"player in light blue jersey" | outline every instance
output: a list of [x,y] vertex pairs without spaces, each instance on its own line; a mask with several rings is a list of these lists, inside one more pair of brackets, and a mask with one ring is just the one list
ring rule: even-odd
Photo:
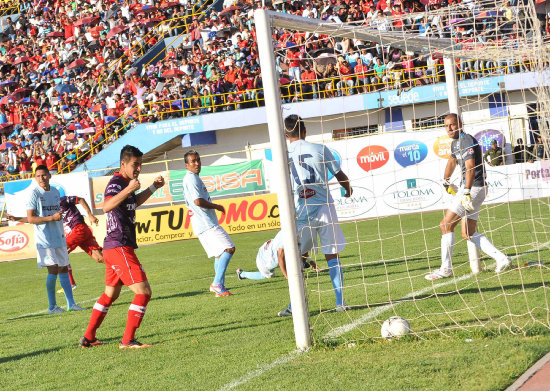
[[[348,308],[343,297],[343,274],[338,254],[346,247],[346,242],[342,231],[339,225],[333,200],[328,189],[329,171],[346,191],[344,197],[351,197],[352,191],[348,178],[331,152],[326,146],[305,141],[306,129],[303,121],[298,115],[291,115],[284,119],[285,133],[290,142],[288,150],[298,227],[301,255],[309,252],[313,247],[318,234],[321,242],[320,248],[328,263],[330,276],[336,295],[336,311],[342,311]],[[278,315],[291,315],[290,306],[284,314],[285,310],[281,311]]]
[[60,203],[60,195],[58,190],[49,184],[51,176],[46,165],[39,165],[35,171],[35,179],[38,185],[32,191],[27,204],[27,222],[34,225],[34,233],[37,250],[37,262],[39,268],[47,267],[48,272],[46,285],[49,303],[48,314],[66,312],[56,304],[55,289],[58,274],[60,282],[65,294],[69,311],[84,310],[75,303],[68,273],[69,260],[64,233]]
[[186,169],[188,170],[183,180],[183,187],[186,205],[192,213],[191,218],[191,222],[194,233],[198,238],[206,252],[208,257],[215,257],[215,275],[214,280],[210,287],[210,291],[215,293],[216,297],[222,297],[232,295],[225,287],[225,275],[228,264],[235,251],[235,246],[226,231],[219,225],[215,210],[217,210],[224,214],[225,210],[223,206],[218,204],[212,203],[208,192],[203,182],[199,176],[201,169],[201,161],[198,152],[192,150],[185,153],[184,158]]

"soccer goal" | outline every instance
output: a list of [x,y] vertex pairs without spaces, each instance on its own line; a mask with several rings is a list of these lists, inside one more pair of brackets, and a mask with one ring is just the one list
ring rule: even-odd
[[[549,284],[550,241],[549,74],[550,54],[544,35],[543,17],[532,2],[513,6],[492,0],[443,7],[431,7],[425,12],[377,14],[351,24],[324,21],[264,10],[255,11],[255,19],[273,163],[270,171],[272,188],[277,190],[287,263],[297,348],[306,348],[314,341],[355,341],[381,338],[380,329],[385,320],[395,315],[407,319],[415,338],[443,335],[506,332],[524,335],[550,329]],[[283,119],[293,113],[304,118],[308,141],[326,145],[352,183],[353,195],[348,198],[333,176],[320,179],[328,184],[347,245],[340,255],[343,273],[343,295],[349,309],[336,312],[334,302],[335,291],[321,250],[308,254],[322,269],[302,269]],[[456,112],[462,120],[463,132],[476,138],[481,148],[488,190],[477,221],[477,229],[501,252],[511,259],[511,267],[497,274],[495,261],[460,236],[462,222],[456,226],[451,276],[435,280],[425,278],[442,266],[442,234],[440,223],[446,211],[456,201],[443,185],[445,168],[451,155],[451,141],[444,128],[445,115]],[[458,167],[449,181],[460,186],[461,175]]]

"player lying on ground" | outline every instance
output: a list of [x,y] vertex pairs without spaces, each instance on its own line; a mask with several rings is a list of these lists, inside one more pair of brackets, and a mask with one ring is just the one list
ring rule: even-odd
[[152,346],[147,344],[142,344],[135,339],[135,334],[143,319],[147,305],[150,300],[152,292],[144,270],[135,253],[137,247],[136,234],[136,219],[135,210],[147,200],[158,189],[164,185],[164,178],[159,175],[150,186],[139,194],[135,193],[142,187],[138,179],[141,170],[143,153],[138,149],[129,145],[122,147],[120,155],[120,170],[116,172],[107,185],[105,192],[105,199],[103,209],[107,216],[107,234],[105,239],[103,252],[105,267],[105,290],[103,294],[94,305],[90,320],[86,331],[79,343],[84,349],[102,344],[96,338],[96,332],[114,301],[119,297],[122,286],[127,286],[135,295],[128,312],[126,327],[119,349],[137,349]]
[[58,275],[66,298],[68,311],[84,310],[75,303],[68,273],[69,260],[68,255],[62,220],[62,214],[60,204],[60,195],[57,189],[50,185],[51,174],[45,165],[39,165],[35,171],[35,179],[38,185],[31,192],[27,205],[27,222],[34,225],[34,232],[37,251],[37,263],[39,268],[46,267],[48,271],[46,286],[49,304],[48,314],[66,312],[56,304],[55,288]]
[[[487,193],[486,175],[483,163],[481,147],[473,136],[463,132],[462,120],[455,114],[450,114],[445,117],[444,123],[447,134],[452,140],[451,147],[451,156],[446,166],[444,174],[444,185],[448,192],[454,194],[449,180],[457,165],[460,166],[462,177],[461,186],[454,197],[453,204],[447,211],[440,224],[442,234],[441,243],[441,252],[442,264],[440,268],[424,277],[429,280],[434,280],[453,276],[452,263],[452,255],[455,239],[453,231],[462,218],[462,237],[467,240],[468,247],[476,246],[496,261],[497,265],[495,270],[498,274],[508,268],[511,263],[511,259],[498,250],[485,235],[476,232],[479,211]],[[469,249],[469,253],[473,253],[475,249]]]
[[193,150],[190,150],[184,154],[184,160],[187,172],[183,180],[183,185],[185,197],[185,202],[189,210],[192,211],[191,222],[194,233],[198,238],[206,253],[208,258],[215,257],[214,265],[215,275],[214,279],[209,289],[217,297],[223,297],[231,295],[230,291],[225,286],[225,276],[228,265],[235,251],[235,246],[228,234],[219,224],[215,211],[216,209],[225,215],[225,210],[223,206],[218,204],[212,203],[208,192],[203,182],[199,176],[202,167],[199,153]]
[[[276,267],[280,267],[282,274],[288,279],[287,275],[283,239],[281,230],[279,231],[274,239],[268,241],[262,244],[258,251],[256,259],[256,265],[259,271],[253,272],[247,272],[240,268],[236,270],[237,277],[241,280],[246,279],[257,280],[268,279],[274,276]],[[312,260],[307,261],[307,254],[302,257],[303,267],[307,268],[311,267],[320,270],[314,261]],[[287,316],[292,314],[286,309],[279,312],[279,316]]]

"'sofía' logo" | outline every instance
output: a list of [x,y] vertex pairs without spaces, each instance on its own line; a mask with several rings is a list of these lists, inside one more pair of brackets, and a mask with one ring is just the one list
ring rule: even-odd
[[298,196],[303,199],[307,199],[316,195],[316,191],[313,189],[308,188],[304,188],[299,192]]
[[29,240],[28,236],[23,232],[16,230],[8,230],[0,233],[0,251],[4,251],[9,252],[17,251],[22,249],[28,244]]
[[361,169],[367,172],[381,167],[387,163],[389,159],[389,151],[385,147],[377,145],[372,145],[364,148],[358,153],[357,158],[357,163]]
[[395,209],[410,211],[421,210],[426,209],[434,205],[440,201],[443,194],[441,185],[434,181],[422,178],[413,178],[396,182],[388,187],[384,192],[384,202],[389,206]]

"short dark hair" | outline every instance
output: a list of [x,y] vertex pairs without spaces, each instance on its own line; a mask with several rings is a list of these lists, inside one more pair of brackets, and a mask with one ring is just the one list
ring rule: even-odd
[[43,164],[39,165],[38,165],[35,170],[35,173],[40,170],[43,170],[48,172],[49,174],[49,170],[47,166]]
[[129,145],[125,145],[122,149],[120,153],[120,161],[123,162],[127,162],[133,157],[141,157],[143,156],[143,152],[142,152],[137,148],[133,146]]
[[184,161],[186,165],[188,162],[188,157],[192,155],[197,156],[199,159],[200,161],[200,157],[199,153],[195,150],[188,150],[184,155]]
[[462,120],[460,116],[458,114],[454,113],[450,113],[446,115],[445,118],[446,119],[450,117],[454,117],[460,125],[461,123],[462,125]]
[[297,115],[293,114],[286,117],[284,121],[285,133],[288,137],[295,138],[301,138],[303,134],[305,134],[306,129],[303,121],[301,117]]

